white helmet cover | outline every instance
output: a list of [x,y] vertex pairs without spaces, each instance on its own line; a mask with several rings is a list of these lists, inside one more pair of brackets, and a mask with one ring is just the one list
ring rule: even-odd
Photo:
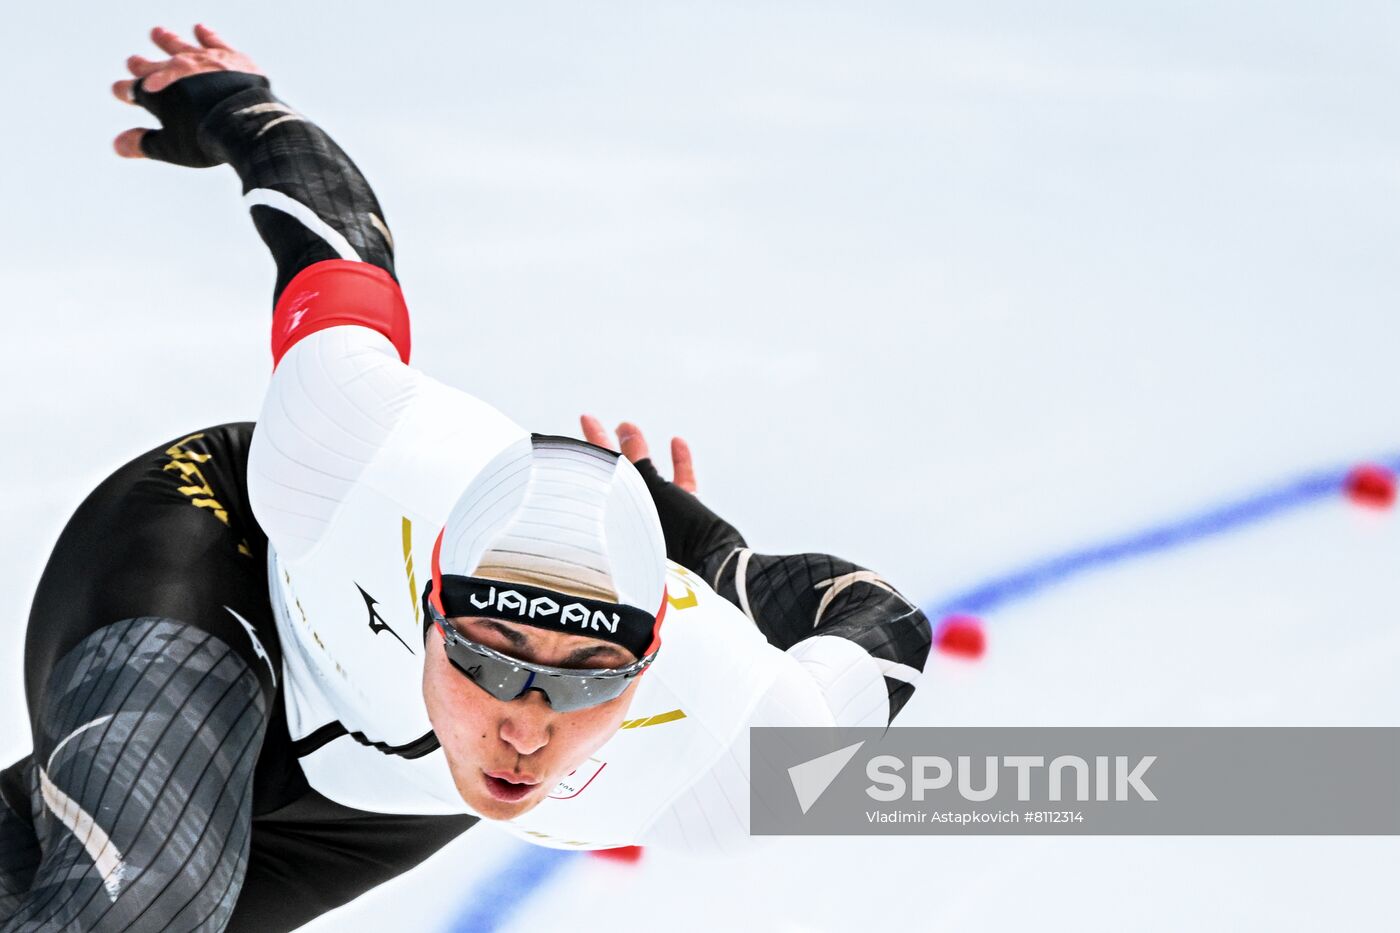
[[485,616],[612,641],[642,657],[656,653],[665,605],[666,548],[659,520],[645,483],[630,462],[616,453],[576,439],[535,434],[508,447],[481,470],[453,507],[434,550],[430,598],[445,617]]

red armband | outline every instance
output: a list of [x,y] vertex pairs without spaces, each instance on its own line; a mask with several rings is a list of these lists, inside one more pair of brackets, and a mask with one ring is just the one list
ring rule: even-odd
[[377,331],[390,340],[406,364],[410,354],[410,328],[408,311],[399,286],[388,272],[369,263],[336,259],[317,262],[300,271],[285,288],[274,309],[271,346],[275,367],[288,350],[298,341],[321,330],[341,325],[358,325]]

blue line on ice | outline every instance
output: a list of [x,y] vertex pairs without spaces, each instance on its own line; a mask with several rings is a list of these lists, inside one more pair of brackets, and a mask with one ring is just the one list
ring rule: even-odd
[[[926,606],[924,610],[933,622],[953,612],[984,613],[1032,595],[1085,572],[1145,556],[1238,528],[1340,493],[1351,467],[1315,471],[1280,483],[1256,493],[1173,520],[1039,560]],[[581,853],[522,844],[519,853],[492,875],[475,885],[467,900],[469,907],[450,929],[450,933],[493,933],[503,926],[528,897]],[[1400,473],[1400,452],[1371,461]]]
[[[932,621],[953,612],[982,613],[1026,597],[1085,572],[1176,547],[1234,529],[1340,493],[1351,467],[1315,471],[1252,494],[1190,515],[1041,560],[958,593],[924,609]],[[1400,472],[1400,452],[1372,462]]]
[[498,929],[509,917],[511,913],[563,866],[566,860],[578,856],[577,852],[522,844],[522,851],[508,861],[494,873],[475,885],[468,902],[469,906],[450,928],[450,933],[489,933]]

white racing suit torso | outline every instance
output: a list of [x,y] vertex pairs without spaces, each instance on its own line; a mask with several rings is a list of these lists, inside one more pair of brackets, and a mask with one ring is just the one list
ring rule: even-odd
[[[388,339],[365,327],[339,325],[304,338],[286,353],[274,374],[255,432],[248,468],[250,499],[270,542],[269,581],[284,657],[278,677],[285,695],[288,727],[312,788],[343,805],[376,812],[434,814],[471,812],[454,787],[443,752],[435,744],[422,695],[425,623],[421,599],[435,539],[457,498],[481,468],[526,432],[492,407],[404,365]],[[672,563],[660,654],[641,679],[621,729],[532,810],[502,826],[530,842],[569,849],[654,844],[697,850],[730,849],[748,837],[748,727],[755,725],[885,725],[889,704],[877,669],[844,679],[839,699],[813,679],[799,659],[770,645],[748,617],[694,575]]]

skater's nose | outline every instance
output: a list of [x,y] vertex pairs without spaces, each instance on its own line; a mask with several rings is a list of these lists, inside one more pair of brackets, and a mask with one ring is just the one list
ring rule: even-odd
[[533,689],[524,696],[505,704],[499,730],[500,738],[521,755],[531,755],[548,744],[551,725],[552,710],[542,692]]

